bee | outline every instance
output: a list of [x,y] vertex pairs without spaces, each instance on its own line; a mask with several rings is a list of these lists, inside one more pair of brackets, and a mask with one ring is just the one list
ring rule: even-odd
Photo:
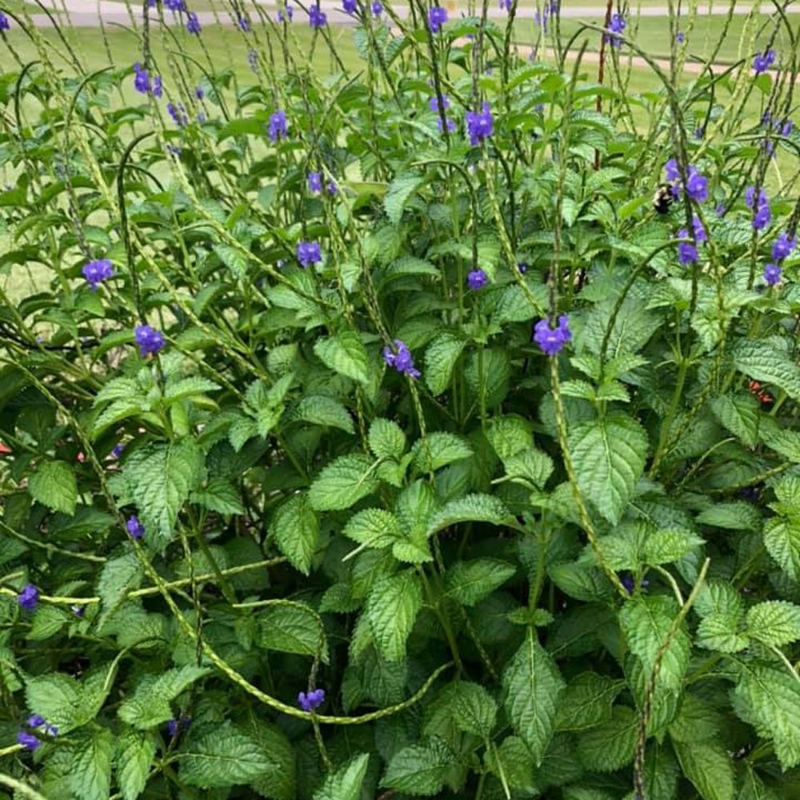
[[668,213],[670,208],[674,201],[674,196],[671,187],[667,184],[661,184],[654,193],[652,204],[655,211],[660,214],[664,214]]

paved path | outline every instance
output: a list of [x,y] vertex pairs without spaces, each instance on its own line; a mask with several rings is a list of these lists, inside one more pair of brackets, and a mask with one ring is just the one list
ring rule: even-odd
[[[63,0],[68,12],[69,23],[77,27],[99,27],[101,17],[105,24],[130,24],[132,14],[137,20],[142,20],[142,4],[138,3],[129,11],[124,2],[112,0]],[[341,11],[341,3],[334,0],[319,0],[320,7],[326,12],[330,23],[342,25],[354,24],[353,18]],[[596,19],[605,13],[601,6],[564,6],[560,13],[562,18],[591,18]],[[197,14],[201,25],[213,25],[219,20],[232,25],[233,20],[221,1],[219,14],[212,12],[201,12]],[[729,8],[723,3],[698,6],[697,15],[726,15]],[[640,8],[639,15],[645,17],[669,17],[668,6]],[[34,24],[41,27],[50,27],[52,23],[46,14],[32,14]],[[517,9],[517,19],[533,19],[535,8],[527,7]],[[489,18],[502,20],[508,14],[493,4],[489,9]],[[56,12],[63,12],[62,0],[42,0]],[[277,10],[274,0],[257,0],[269,13]],[[409,11],[408,6],[392,6],[401,19],[407,18]],[[751,5],[737,5],[733,14],[744,15],[751,11]],[[164,19],[179,21],[179,16],[167,11]],[[150,19],[157,20],[156,10],[150,10]],[[306,15],[295,7],[296,12],[300,18]],[[187,2],[191,9],[191,0]]]

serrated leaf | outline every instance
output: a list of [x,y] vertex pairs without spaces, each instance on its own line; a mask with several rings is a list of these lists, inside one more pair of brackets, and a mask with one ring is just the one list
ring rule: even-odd
[[259,611],[255,642],[264,649],[313,657],[318,654],[326,664],[328,660],[327,642],[320,618],[312,608],[299,603],[285,604],[279,602],[265,607]]
[[354,453],[342,456],[327,465],[313,482],[308,495],[312,508],[318,511],[341,510],[349,508],[360,500],[378,489],[379,483],[373,467],[373,461],[364,455]]
[[581,762],[587,770],[598,772],[612,772],[625,766],[633,760],[638,737],[638,718],[634,710],[626,706],[613,706],[611,719],[581,734],[578,738],[577,750]]
[[489,738],[496,722],[497,704],[485,688],[477,684],[462,681],[457,684],[455,693],[451,700],[453,717],[455,723],[459,729],[485,740]]
[[507,736],[499,746],[489,749],[485,756],[486,767],[499,779],[503,777],[510,789],[521,789],[531,793],[534,789],[534,783],[533,779],[534,767],[533,760],[529,751],[522,739],[516,736]]
[[307,494],[301,493],[292,496],[275,511],[270,532],[274,536],[278,547],[294,567],[305,575],[309,574],[310,568],[317,545],[319,532],[319,524]]
[[118,740],[116,765],[119,787],[124,800],[136,800],[145,788],[156,749],[156,741],[152,735],[128,729]]
[[170,704],[182,693],[198,679],[208,674],[210,669],[193,665],[187,665],[182,667],[170,669],[157,676],[148,676],[140,681],[132,695],[123,700],[117,711],[119,717],[137,729],[146,730],[156,727],[172,718],[172,709]]
[[527,745],[537,766],[541,763],[553,733],[557,709],[565,684],[553,659],[539,644],[534,629],[528,628],[525,640],[503,670],[502,682],[505,694],[504,707],[516,733]]
[[455,365],[464,349],[466,342],[453,334],[446,332],[437,336],[429,345],[425,352],[424,361],[425,368],[423,372],[425,381],[432,394],[437,395],[443,394],[449,385]]
[[313,800],[359,800],[362,796],[362,787],[369,761],[369,754],[362,753],[347,762],[334,772],[329,774],[322,785],[313,795]]
[[631,496],[634,488],[643,471],[648,444],[647,436],[639,423],[629,417],[612,416],[583,423],[574,427],[569,436],[569,444],[578,482],[583,493],[597,508],[604,518],[613,524],[619,522]]
[[388,186],[384,200],[384,208],[387,216],[394,225],[398,225],[401,221],[406,203],[415,190],[424,183],[424,177],[416,174],[404,174],[394,178]]
[[731,800],[735,795],[735,787],[732,763],[723,746],[716,742],[696,742],[688,743],[673,741],[673,746],[684,774],[694,785],[703,800]]
[[386,419],[378,418],[371,423],[368,434],[368,440],[370,449],[377,458],[383,459],[390,458],[399,459],[404,452],[406,441],[405,435],[400,427],[396,422]]
[[185,784],[206,789],[220,787],[229,787],[248,783],[261,777],[273,764],[256,740],[235,727],[230,721],[226,721],[207,732],[187,742],[180,750],[180,760],[179,777]]
[[507,475],[513,480],[522,479],[542,490],[554,469],[553,461],[546,453],[533,449],[523,451],[504,459],[504,465]]
[[511,514],[499,498],[492,495],[480,494],[471,494],[451,501],[433,515],[429,521],[426,533],[429,537],[442,530],[456,524],[464,522],[484,522],[499,526],[504,524]]
[[734,653],[743,650],[749,646],[750,641],[748,636],[742,629],[741,623],[737,618],[721,613],[712,613],[702,619],[696,631],[696,644],[700,647],[725,653]]
[[661,529],[651,533],[645,538],[642,556],[646,564],[657,565],[676,562],[680,560],[697,548],[704,544],[705,540],[689,531],[677,529]]
[[696,519],[697,523],[715,527],[733,530],[753,531],[757,532],[761,530],[762,518],[757,509],[752,505],[743,501],[734,501],[723,503],[716,503],[711,507],[701,512]]
[[113,611],[128,591],[139,588],[144,575],[143,568],[135,553],[131,552],[109,560],[102,566],[97,585],[97,592],[102,602],[102,611],[106,613]]
[[794,400],[800,400],[800,369],[793,362],[788,352],[783,352],[770,341],[759,341],[747,340],[738,342],[733,349],[733,358],[736,368],[753,380],[776,386],[783,390]]
[[164,445],[153,445],[132,453],[125,462],[123,474],[129,491],[137,508],[137,513],[145,529],[145,539],[159,549],[163,548],[171,539],[180,510],[203,478],[204,464],[203,454],[192,438],[184,438],[176,442]]
[[334,336],[318,340],[314,346],[314,352],[325,365],[336,372],[365,385],[369,382],[368,361],[367,353],[359,333],[349,329],[344,329]]
[[469,443],[461,437],[447,432],[431,432],[424,441],[420,440],[415,443],[412,451],[414,455],[414,465],[417,470],[425,472],[430,471],[435,471],[446,465],[473,455],[473,450]]
[[501,560],[489,558],[482,558],[458,562],[448,569],[445,575],[445,596],[453,599],[465,606],[470,607],[475,605],[489,595],[507,581],[514,576],[516,569],[513,565]]
[[113,740],[111,732],[104,728],[98,728],[79,738],[76,745],[69,769],[69,779],[74,796],[86,800],[107,800],[110,796],[112,755],[113,751]]
[[612,705],[614,700],[624,687],[623,682],[592,672],[585,672],[578,675],[570,681],[558,705],[554,729],[558,731],[581,731],[597,726],[612,719]]
[[197,376],[192,376],[175,381],[168,382],[164,392],[164,399],[167,405],[179,399],[200,395],[217,390],[221,387],[213,381]]
[[400,525],[396,517],[390,512],[380,509],[366,509],[353,515],[342,531],[344,535],[361,545],[376,549],[379,549],[390,546],[401,537]]
[[28,486],[31,496],[38,502],[54,511],[60,512],[70,515],[74,514],[78,496],[77,481],[73,470],[70,465],[62,461],[42,461],[28,479]]
[[442,739],[434,736],[421,742],[407,746],[394,755],[387,767],[381,786],[411,795],[424,796],[432,796],[438,794],[443,788],[450,768],[457,763],[457,757]]
[[[676,602],[670,597],[664,595],[632,598],[625,602],[619,614],[620,624],[631,652],[640,659],[646,674],[651,675],[663,646],[667,641],[672,625],[679,612]],[[685,629],[681,626],[660,658],[659,684],[675,690],[680,689],[690,656],[690,641]]]
[[775,516],[766,522],[764,528],[764,545],[771,556],[792,580],[800,580],[800,520],[790,519],[783,519]]
[[773,739],[774,749],[783,770],[788,770],[800,764],[800,715],[797,711],[800,706],[800,682],[783,667],[764,664],[749,664],[741,663],[742,675],[735,691],[736,697],[743,703],[747,713],[746,721],[754,725],[760,736]]
[[762,602],[750,608],[747,613],[746,619],[748,631],[750,637],[768,646],[775,646],[780,647],[800,639],[800,607],[790,602],[774,600]]
[[493,418],[487,428],[486,435],[492,447],[503,462],[523,451],[533,449],[533,439],[530,422],[522,417],[509,415]]
[[75,727],[81,715],[83,699],[80,684],[69,676],[59,673],[32,677],[25,680],[26,703],[30,714],[39,714],[58,729],[60,734],[67,733]]
[[213,250],[220,260],[230,271],[234,278],[239,279],[245,277],[247,270],[248,259],[242,251],[230,245],[220,243],[213,245]]
[[405,571],[380,580],[374,585],[367,600],[364,614],[367,620],[377,648],[387,661],[399,661],[405,657],[406,643],[422,605],[422,591],[418,577],[413,572]]
[[225,515],[243,515],[245,511],[239,493],[234,485],[229,480],[220,477],[210,479],[207,485],[192,492],[191,501],[211,511]]
[[757,399],[751,394],[740,393],[730,396],[726,395],[715,398],[711,404],[711,408],[719,423],[743,442],[748,447],[755,447],[759,438],[759,405]]
[[669,727],[670,737],[675,741],[689,742],[713,740],[718,737],[724,723],[724,719],[710,704],[691,694],[685,693],[682,699],[679,712]]
[[244,732],[253,738],[268,762],[268,766],[264,770],[259,778],[251,782],[251,786],[261,795],[272,800],[297,800],[297,769],[294,748],[284,732],[275,725],[252,719]]
[[330,397],[317,395],[303,397],[292,411],[289,418],[292,421],[301,421],[317,425],[337,428],[348,433],[354,433],[354,425],[351,417],[344,405]]

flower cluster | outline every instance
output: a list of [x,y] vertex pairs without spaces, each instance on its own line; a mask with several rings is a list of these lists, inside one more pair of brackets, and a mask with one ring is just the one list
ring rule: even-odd
[[621,36],[626,27],[626,22],[622,14],[616,13],[611,18],[609,25],[610,34],[606,34],[605,41],[613,47],[620,47],[622,43]]
[[775,60],[775,50],[770,49],[762,54],[760,52],[756,54],[752,63],[752,67],[754,71],[755,75],[759,75],[767,71]]
[[782,269],[779,263],[786,259],[796,247],[797,242],[796,237],[790,237],[787,233],[783,233],[778,236],[773,244],[772,253],[773,263],[768,263],[765,268],[764,273],[764,280],[768,285],[773,286],[780,282],[782,274]]
[[179,127],[183,127],[189,124],[189,117],[183,104],[181,103],[175,104],[170,101],[167,105],[167,111],[175,124]]
[[354,14],[357,8],[357,4],[356,0],[343,0],[342,5],[344,12],[348,14]]
[[572,334],[568,326],[569,320],[567,315],[561,315],[558,320],[558,326],[552,329],[548,319],[543,319],[536,323],[534,330],[534,341],[546,355],[552,357],[558,354],[567,342],[571,341]]
[[[435,95],[430,98],[429,103],[430,110],[437,115],[437,126],[440,133],[443,132],[442,116],[444,116],[447,126],[447,130],[451,132],[455,130],[455,122],[451,119],[440,113],[440,106],[439,97]],[[447,95],[441,94],[441,110],[446,112],[450,107],[449,99]]]
[[89,284],[91,289],[95,291],[101,282],[114,276],[114,272],[112,264],[108,258],[91,261],[84,266],[82,270],[82,274]]
[[297,697],[299,705],[303,711],[310,712],[319,707],[325,701],[325,690],[320,688],[310,691],[306,694],[305,692],[300,692]]
[[126,521],[126,529],[131,539],[139,541],[144,536],[145,530],[143,526],[140,522],[137,516],[133,515]]
[[467,282],[469,289],[473,290],[477,290],[486,285],[488,281],[488,277],[485,271],[481,269],[477,269],[468,273]]
[[678,246],[678,260],[683,265],[687,265],[699,261],[699,256],[696,244],[707,240],[707,234],[700,219],[695,215],[693,218],[693,231],[691,236],[686,228],[683,228],[678,231],[678,238],[685,239],[693,238],[693,242],[681,242]]
[[312,5],[309,10],[309,25],[313,28],[320,28],[325,26],[327,22],[327,15],[321,10],[319,5]]
[[429,9],[428,18],[431,32],[438,33],[441,29],[442,25],[448,21],[448,14],[446,9],[438,6],[436,6]]
[[[708,179],[700,173],[696,167],[690,164],[686,170],[686,193],[690,199],[700,203],[705,202],[708,197]],[[677,160],[673,158],[666,162],[665,167],[665,172],[667,181],[672,183],[672,195],[676,197],[680,194],[681,176]]]
[[297,259],[301,266],[307,268],[313,264],[321,262],[322,258],[320,244],[317,242],[310,242],[300,241],[297,246]]
[[33,611],[36,607],[38,603],[39,597],[38,589],[34,585],[29,583],[24,586],[17,597],[17,601],[20,607],[28,611]]
[[[28,727],[34,729],[38,734],[40,731],[49,736],[54,737],[58,735],[58,728],[48,723],[41,715],[33,714],[27,719],[26,723]],[[38,748],[41,744],[40,739],[33,733],[29,731],[20,731],[17,736],[17,742],[26,749],[32,751]]]
[[747,188],[745,195],[745,204],[754,211],[752,226],[757,231],[766,227],[771,220],[771,212],[767,195],[763,188],[760,189],[756,198],[756,190],[755,185]]
[[151,93],[155,98],[161,98],[163,91],[162,80],[159,75],[154,76],[151,84],[149,71],[138,62],[134,63],[134,74],[135,72],[134,85],[135,89],[140,93],[145,94]]
[[307,177],[308,188],[311,193],[322,193],[322,175],[318,172],[310,172]]
[[136,343],[139,347],[142,357],[157,354],[165,345],[165,340],[163,334],[148,325],[142,325],[134,327],[134,338]]
[[413,358],[406,344],[401,341],[396,339],[393,344],[394,348],[387,345],[383,351],[383,359],[387,365],[412,378],[419,378],[421,373],[414,366]]
[[493,133],[493,119],[488,102],[484,102],[480,113],[471,111],[466,113],[466,126],[471,145],[476,146],[484,139],[490,137]]
[[272,143],[276,143],[279,138],[285,138],[287,135],[287,118],[285,112],[281,110],[276,110],[270,117],[268,131],[269,138]]

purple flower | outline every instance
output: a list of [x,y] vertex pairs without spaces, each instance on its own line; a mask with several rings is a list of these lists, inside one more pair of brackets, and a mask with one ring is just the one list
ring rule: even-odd
[[[623,573],[620,578],[621,583],[629,595],[633,594],[637,586],[634,576],[630,573]],[[647,580],[642,580],[639,585],[642,588],[649,586],[650,582]]]
[[498,0],[499,9],[508,11],[511,7],[513,0]]
[[237,20],[237,26],[242,32],[247,33],[251,31],[251,26],[248,18],[242,15],[238,15]]
[[534,340],[546,355],[552,357],[558,354],[567,342],[571,341],[572,335],[568,325],[569,320],[567,315],[560,315],[557,328],[551,329],[549,319],[543,319],[536,323],[534,330]]
[[488,281],[488,277],[484,270],[478,269],[468,273],[467,282],[468,287],[472,290],[478,290],[484,286],[485,286]]
[[697,242],[703,242],[707,240],[707,234],[703,226],[702,222],[698,216],[694,215],[693,220],[694,237]]
[[137,61],[134,65],[135,78],[134,79],[134,87],[139,93],[146,94],[150,91],[151,87],[148,70],[142,67],[140,63]]
[[343,0],[342,4],[344,12],[348,14],[354,14],[356,10],[357,6],[356,0]]
[[321,262],[322,259],[320,246],[318,242],[308,242],[300,241],[297,246],[297,258],[300,263],[305,269],[315,263]]
[[329,195],[336,195],[338,191],[338,187],[332,178],[328,183],[327,187]]
[[[678,259],[681,264],[686,265],[698,261],[699,255],[695,244],[690,242],[682,242],[678,244]],[[687,229],[683,228],[678,231],[678,238],[689,239],[689,234]]]
[[[433,95],[429,100],[429,104],[430,110],[434,113],[439,113],[440,107],[439,97],[437,95]],[[450,108],[450,102],[448,96],[442,93],[441,98],[441,107],[444,111]]]
[[83,618],[85,616],[86,606],[80,605],[72,605],[70,608],[75,616],[79,618]]
[[675,181],[680,180],[680,174],[676,158],[673,158],[666,162],[664,169],[667,181]]
[[717,205],[715,211],[716,215],[722,217],[726,212],[724,201],[720,201]]
[[327,21],[327,17],[325,13],[321,11],[319,5],[312,5],[309,11],[309,25],[313,28],[319,28],[324,27]]
[[297,699],[300,706],[303,711],[310,712],[314,710],[324,702],[325,698],[325,691],[322,689],[316,689],[309,692],[308,693],[300,692]]
[[782,232],[773,243],[772,254],[774,261],[779,261],[783,260],[789,256],[796,245],[796,238],[790,238],[788,234]]
[[529,268],[529,264],[526,262],[520,262],[516,264],[516,267],[520,274],[525,274]]
[[121,443],[115,445],[110,454],[113,458],[117,459],[121,457],[122,454],[125,449],[125,444]]
[[182,127],[188,124],[189,120],[188,115],[182,103],[177,104],[177,107],[174,103],[169,102],[166,107],[168,113],[174,122],[178,127]]
[[164,4],[168,10],[170,10],[175,13],[185,10],[186,8],[184,0],[164,0]]
[[421,373],[414,367],[413,358],[407,346],[400,340],[395,339],[393,348],[387,345],[383,351],[383,358],[386,364],[400,372],[405,374],[412,378],[419,378]]
[[775,54],[774,50],[770,49],[763,54],[757,53],[753,60],[752,67],[756,75],[766,72],[775,60]]
[[160,75],[156,75],[153,80],[152,91],[152,95],[157,98],[161,97],[163,93],[162,79]]
[[82,274],[89,284],[92,290],[96,290],[101,282],[114,276],[114,272],[112,264],[109,259],[102,259],[92,261],[85,265],[82,270]]
[[249,49],[247,57],[249,66],[252,72],[257,73],[258,71],[258,52],[254,49]]
[[[279,10],[277,14],[277,18],[279,22],[291,22],[293,18],[293,6],[287,3],[284,11]],[[323,20],[319,25],[325,25],[325,16],[326,15],[322,14]],[[311,17],[311,11],[310,14]]]
[[793,129],[793,123],[791,119],[786,120],[781,129],[781,136],[788,137],[791,133]]
[[764,279],[767,284],[774,287],[780,281],[782,272],[781,267],[775,264],[770,263],[766,265],[764,272]]
[[10,25],[8,17],[0,10],[0,31],[8,30],[10,29]]
[[609,26],[611,33],[606,35],[605,40],[613,47],[619,47],[622,43],[620,36],[626,28],[626,22],[623,16],[617,13],[612,16]]
[[285,112],[281,110],[276,110],[270,117],[268,135],[271,142],[276,143],[279,138],[285,138],[287,135],[287,120]]
[[163,334],[148,325],[142,325],[134,327],[134,334],[135,342],[139,347],[142,357],[158,353],[165,345],[165,340]]
[[204,90],[201,86],[197,86],[194,93],[197,100],[203,100],[205,96]]
[[187,730],[191,724],[191,720],[188,716],[183,716],[179,719],[173,718],[167,721],[167,725],[168,733],[171,738],[176,736],[180,729]]
[[466,125],[471,145],[475,146],[479,144],[481,140],[487,138],[493,134],[493,119],[488,102],[484,102],[481,113],[469,111],[466,115]]
[[39,728],[43,727],[46,734],[53,737],[58,735],[58,728],[49,724],[40,714],[32,714],[25,723],[32,728]]
[[694,133],[694,137],[699,140],[703,138],[704,132],[702,127],[698,126],[695,130]]
[[676,40],[678,44],[683,44],[685,41],[685,35],[683,31],[678,31],[676,35]]
[[757,231],[762,229],[768,225],[771,220],[771,210],[768,202],[759,205],[755,213],[752,226]]
[[310,172],[307,177],[308,188],[311,193],[322,193],[322,178],[319,172]]
[[371,11],[374,16],[379,16],[383,11],[383,6],[380,0],[374,0],[371,4]]
[[126,529],[131,539],[135,540],[139,540],[145,535],[145,530],[143,526],[140,522],[137,516],[133,515],[126,521]]
[[39,593],[37,588],[32,584],[28,583],[22,589],[17,598],[19,606],[28,611],[33,611],[37,606],[39,598]]
[[700,174],[694,166],[689,165],[687,172],[688,176],[686,184],[686,191],[689,197],[697,202],[703,202],[708,198],[707,182],[707,178]]
[[20,731],[17,735],[17,742],[29,751],[34,751],[40,746],[41,742],[34,734],[24,731]]
[[437,33],[441,30],[441,26],[448,21],[448,14],[446,9],[437,6],[430,9],[429,10],[428,16],[430,28],[433,33]]
[[201,26],[197,14],[193,12],[189,12],[187,16],[186,31],[191,34],[198,35],[201,31]]

